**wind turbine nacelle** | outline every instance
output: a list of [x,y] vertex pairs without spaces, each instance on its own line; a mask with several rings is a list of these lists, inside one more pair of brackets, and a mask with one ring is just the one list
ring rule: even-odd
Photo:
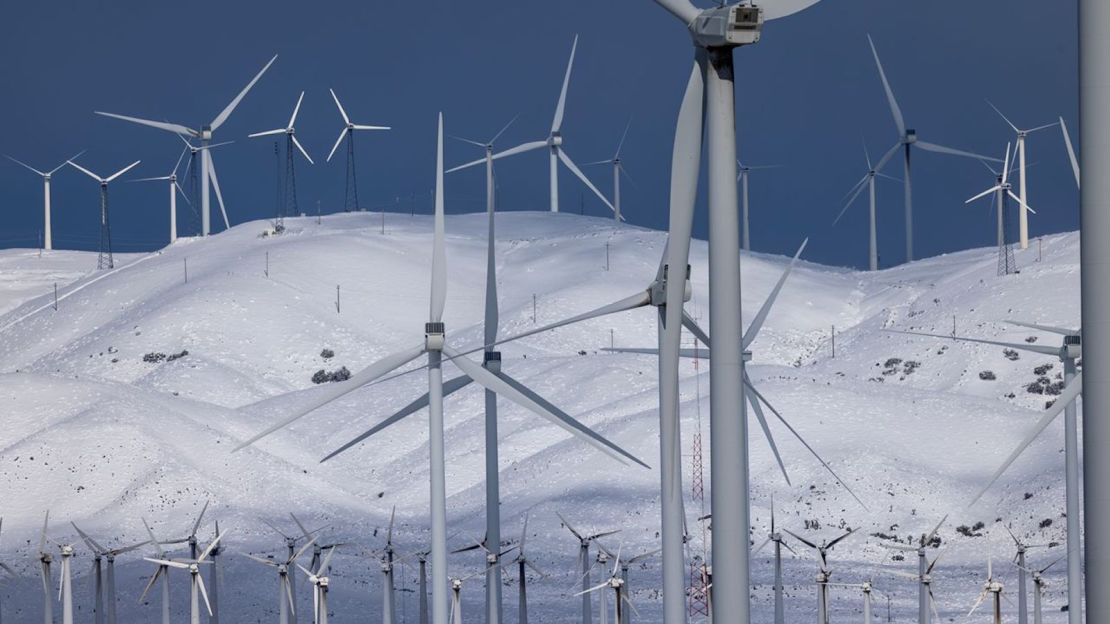
[[690,26],[691,33],[697,45],[707,48],[722,47],[733,47],[753,44],[759,42],[763,20],[763,15],[761,7],[746,5],[734,5],[705,10],[697,16]]
[[563,140],[560,132],[556,131],[549,136],[548,143],[549,147],[557,147],[563,145]]
[[445,324],[441,322],[430,322],[426,324],[425,331],[426,349],[430,351],[441,351],[445,344]]
[[210,126],[205,126],[200,130],[198,138],[202,141],[210,141],[212,138],[212,130]]
[[903,141],[907,144],[911,144],[917,142],[917,137],[915,129],[907,129],[906,134]]
[[1077,335],[1070,335],[1064,337],[1063,355],[1069,359],[1078,359],[1082,357],[1082,345],[1081,336]]

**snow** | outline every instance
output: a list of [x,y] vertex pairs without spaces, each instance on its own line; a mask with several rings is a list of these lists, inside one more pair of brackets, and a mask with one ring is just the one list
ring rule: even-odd
[[[211,539],[213,518],[230,533],[221,560],[221,612],[228,623],[275,619],[276,574],[233,553],[284,552],[284,545],[262,520],[291,532],[290,511],[345,543],[333,561],[330,605],[336,622],[361,621],[380,611],[380,570],[371,555],[396,504],[400,553],[427,547],[427,473],[426,414],[419,412],[326,464],[319,459],[426,391],[419,371],[359,390],[239,453],[230,449],[318,391],[310,379],[317,369],[360,368],[421,340],[428,307],[431,218],[389,214],[381,235],[379,214],[289,219],[285,235],[263,238],[264,222],[247,223],[207,239],[185,239],[151,255],[117,256],[117,270],[97,273],[94,253],[0,251],[0,402],[6,409],[0,436],[0,557],[23,575],[0,585],[6,615],[22,622],[38,616],[42,601],[34,554],[44,511],[50,509],[54,539],[75,540],[70,520],[105,544],[144,540],[143,516],[165,537],[181,536],[206,500],[212,501],[201,539]],[[995,248],[971,250],[872,273],[799,262],[753,348],[752,381],[868,504],[865,510],[768,414],[793,485],[787,486],[753,418],[750,428],[753,541],[764,541],[773,494],[778,524],[815,540],[834,537],[842,526],[861,529],[831,552],[835,582],[860,582],[872,575],[901,621],[916,612],[917,586],[879,568],[914,569],[915,562],[893,562],[874,532],[919,536],[948,513],[935,589],[943,619],[963,617],[981,587],[989,552],[1000,562],[1013,557],[1012,543],[997,518],[1031,543],[1063,543],[1063,425],[1053,425],[975,508],[966,504],[1038,417],[1047,397],[1026,393],[1035,366],[1055,359],[1026,353],[1011,362],[999,348],[889,333],[888,329],[950,334],[954,318],[960,335],[1017,342],[1036,335],[1039,344],[1056,344],[1059,338],[1004,324],[1006,318],[1078,327],[1078,234],[1045,236],[1041,261],[1035,248],[1015,252],[1021,274],[998,278]],[[616,463],[531,414],[502,399],[500,437],[503,537],[514,538],[527,512],[530,556],[550,577],[529,579],[530,614],[542,622],[578,622],[578,599],[570,599],[577,543],[554,516],[557,510],[588,529],[621,528],[607,544],[636,554],[656,548],[658,473]],[[563,214],[517,213],[498,215],[497,252],[502,337],[635,294],[653,280],[666,234],[604,220]],[[654,467],[658,463],[655,357],[603,353],[612,340],[617,346],[654,347],[655,311],[644,309],[583,323],[503,346],[504,370]],[[483,392],[471,386],[446,399],[449,525],[458,546],[483,532]],[[485,274],[485,215],[447,217],[448,341],[459,348],[481,344]],[[705,433],[707,502],[709,489],[708,362],[683,361],[681,391],[687,491],[690,483],[690,445],[699,420]],[[154,622],[160,599],[136,602],[153,567],[131,552],[117,561],[121,622]],[[755,253],[742,255],[744,325],[748,324],[790,259]],[[813,617],[815,560],[795,542],[800,558],[786,557],[788,620]],[[652,557],[632,569],[637,622],[659,621],[659,560]],[[694,297],[687,309],[707,328],[707,245],[695,240],[692,251]],[[770,549],[753,559],[757,621],[770,621]],[[1065,587],[1062,563],[1047,574],[1046,622],[1061,622]],[[399,577],[401,621],[415,622],[415,564],[407,560]],[[833,617],[853,621],[862,606],[857,590],[833,588]],[[78,544],[76,599],[82,613],[89,612],[88,550]],[[481,616],[482,582],[475,578],[462,593],[467,621]],[[505,619],[516,622],[516,567],[506,566]],[[452,576],[478,571],[482,557],[469,552],[451,557]],[[698,505],[686,492],[693,552],[703,547]],[[889,357],[921,362],[913,373],[881,374]],[[1031,563],[1041,567],[1065,552],[1060,545],[1031,551]],[[187,610],[185,575],[174,576],[174,613]],[[984,537],[963,537],[955,526],[985,522]],[[297,579],[302,622],[309,612],[309,585]],[[1012,594],[1016,569],[1000,563],[994,568]],[[188,354],[174,361],[144,362],[145,353]],[[836,358],[829,340],[836,326]]]

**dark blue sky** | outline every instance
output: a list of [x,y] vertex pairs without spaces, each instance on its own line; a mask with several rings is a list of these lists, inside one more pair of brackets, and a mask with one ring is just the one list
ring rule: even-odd
[[[633,118],[623,157],[635,184],[623,185],[624,211],[630,223],[665,228],[672,127],[691,59],[687,34],[650,0],[355,2],[158,2],[102,1],[3,4],[0,10],[1,149],[41,169],[52,167],[80,148],[90,149],[80,162],[100,173],[143,159],[131,177],[166,175],[180,152],[181,141],[167,133],[92,115],[98,109],[198,126],[212,119],[274,52],[281,56],[216,136],[237,142],[217,152],[221,184],[233,223],[270,216],[274,210],[273,142],[245,135],[285,124],[299,91],[306,90],[297,135],[320,164],[340,131],[340,119],[326,89],[333,86],[356,122],[394,126],[391,132],[358,136],[361,204],[378,207],[432,186],[435,112],[443,109],[449,133],[485,140],[519,112],[501,147],[542,138],[549,127],[572,38],[581,35],[564,128],[566,150],[579,164],[611,156],[628,117]],[[1021,0],[942,1],[826,0],[801,14],[766,25],[762,43],[736,52],[740,155],[751,164],[782,164],[783,168],[752,173],[753,246],[760,251],[789,252],[803,235],[812,235],[808,259],[862,267],[866,262],[866,206],[858,203],[836,229],[829,227],[844,194],[865,172],[860,138],[878,155],[897,139],[865,37],[871,32],[909,124],[925,140],[1000,156],[1013,134],[983,101],[989,97],[1019,126],[1040,125],[1063,115],[1076,133],[1076,3]],[[917,152],[914,185],[918,256],[994,243],[989,203],[965,206],[963,200],[992,184],[990,173],[975,161]],[[1059,132],[1052,128],[1029,139],[1033,235],[1078,228],[1078,199]],[[168,213],[164,186],[116,183],[112,189],[113,234],[118,251],[153,249],[166,238]],[[96,244],[98,193],[94,181],[68,167],[54,180],[55,246],[87,249]],[[0,162],[0,201],[6,218],[0,246],[35,246],[41,221],[41,182],[31,173],[7,161]],[[547,209],[547,155],[541,151],[514,158],[498,166],[503,211]],[[301,210],[341,211],[345,168],[342,149],[328,165],[297,163]],[[884,266],[901,261],[903,253],[901,185],[889,181],[880,185],[880,249]],[[476,170],[449,177],[448,212],[469,212],[483,208],[484,177]],[[562,209],[577,212],[583,187],[562,170]],[[446,158],[452,164],[481,156],[477,148],[451,141]],[[586,169],[607,194],[612,180],[607,166]],[[585,192],[584,212],[605,215],[609,210]],[[706,237],[704,210],[695,233]],[[179,225],[189,234],[188,216]]]

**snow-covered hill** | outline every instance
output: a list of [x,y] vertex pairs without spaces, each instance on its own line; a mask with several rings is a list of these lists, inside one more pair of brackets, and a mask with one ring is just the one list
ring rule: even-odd
[[[421,338],[428,303],[431,218],[388,215],[381,234],[378,214],[288,220],[284,236],[260,238],[265,223],[248,223],[206,240],[185,239],[155,255],[122,257],[113,272],[95,272],[95,254],[0,252],[0,401],[5,407],[0,436],[0,557],[26,576],[0,584],[6,609],[22,622],[39,613],[41,597],[32,553],[44,510],[51,509],[53,537],[71,539],[71,519],[105,543],[145,539],[140,516],[164,534],[181,534],[205,500],[229,535],[226,552],[277,552],[282,544],[261,520],[292,530],[290,510],[350,544],[333,560],[332,601],[335,622],[366,621],[379,610],[378,566],[366,553],[381,544],[380,530],[396,504],[401,552],[423,549],[426,538],[427,472],[426,418],[420,412],[331,462],[319,459],[422,393],[423,375],[405,375],[354,393],[248,449],[232,454],[230,448],[318,390],[310,379],[317,370],[358,369]],[[757,426],[752,427],[753,540],[763,541],[773,494],[780,525],[821,540],[849,526],[861,531],[834,550],[835,581],[854,582],[872,576],[898,613],[916,612],[916,586],[876,567],[898,566],[873,532],[911,539],[947,515],[936,592],[945,621],[967,612],[985,574],[988,551],[1001,561],[1013,555],[1002,521],[1033,543],[1063,543],[1063,425],[1050,428],[982,503],[969,510],[967,501],[1035,420],[1047,397],[1026,392],[1036,366],[1057,362],[1025,354],[1011,361],[998,348],[892,334],[883,329],[952,333],[1009,340],[1057,340],[1001,323],[1008,318],[1078,327],[1078,234],[1046,237],[1040,262],[1035,248],[1016,253],[1021,275],[997,277],[995,249],[970,250],[872,274],[799,262],[754,347],[753,382],[849,483],[869,509],[856,503],[779,423],[771,424],[794,485],[787,487]],[[657,472],[615,463],[509,402],[502,401],[501,450],[504,535],[513,537],[528,512],[530,554],[550,578],[534,578],[528,594],[540,622],[577,622],[569,591],[577,545],[555,516],[555,510],[589,528],[622,528],[611,540],[633,553],[654,549],[658,527]],[[503,337],[631,295],[650,284],[663,248],[665,233],[564,214],[508,213],[498,216],[498,279]],[[561,329],[504,346],[504,369],[651,465],[657,464],[655,357],[604,353],[608,345],[654,347],[655,311],[640,310]],[[482,392],[466,388],[447,400],[449,524],[459,545],[483,532]],[[460,347],[480,344],[485,271],[485,215],[448,217],[448,339]],[[223,558],[222,605],[228,622],[271,621],[277,580],[263,567],[231,554]],[[708,363],[683,362],[682,406],[685,454],[700,423],[708,435]],[[742,256],[744,321],[749,322],[789,259],[747,253]],[[130,554],[120,559],[120,612],[124,622],[152,622],[159,605],[135,603],[153,566]],[[813,559],[796,545],[801,558],[787,562],[790,618],[814,611]],[[658,559],[632,571],[639,621],[658,621]],[[692,249],[694,299],[687,308],[707,325],[706,244],[698,240]],[[760,618],[770,617],[770,561],[758,557],[753,594]],[[1062,621],[1063,566],[1055,567],[1047,600],[1050,622]],[[860,609],[857,591],[834,590],[834,618],[844,621]],[[463,593],[467,620],[480,615],[481,582],[475,578]],[[469,552],[452,558],[452,575],[480,569],[481,557]],[[688,500],[693,552],[702,548],[698,503]],[[516,570],[506,576],[506,619],[515,620]],[[406,590],[400,603],[407,622],[415,621],[415,596]],[[982,537],[959,536],[954,528],[982,521]],[[184,575],[175,589],[175,611],[186,609]],[[1065,551],[1055,545],[1033,560],[1047,563]],[[416,570],[407,564],[402,583],[411,591]],[[89,584],[75,586],[85,615]],[[87,571],[88,552],[79,547],[78,573]],[[1006,583],[1014,585],[1014,569],[998,565]]]

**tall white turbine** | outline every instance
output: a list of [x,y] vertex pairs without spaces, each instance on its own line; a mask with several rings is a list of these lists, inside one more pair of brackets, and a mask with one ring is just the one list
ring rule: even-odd
[[[558,169],[560,161],[578,178],[607,206],[616,213],[616,208],[583,173],[565,152],[561,130],[565,112],[566,98],[578,40],[577,35],[574,41],[551,128],[546,138],[526,143],[493,155],[493,160],[548,147],[550,159],[549,167],[550,183],[550,212],[559,212],[558,181]],[[451,169],[451,172],[485,163],[486,159],[482,158]]]
[[848,192],[850,196],[832,224],[836,225],[848,209],[866,188],[869,193],[869,270],[874,271],[878,270],[879,257],[877,239],[877,214],[875,177],[881,177],[894,180],[896,179],[880,172],[872,164],[869,152],[864,145],[865,157],[868,171]]
[[1009,182],[1010,164],[1010,144],[1007,144],[1006,154],[1002,171],[998,172],[991,171],[998,176],[996,185],[966,200],[965,205],[992,194],[996,196],[997,224],[997,242],[999,249],[999,275],[1007,275],[1017,270],[1013,265],[1012,251],[1006,238],[1006,216],[1008,209],[1008,201],[1012,199],[1018,202],[1019,209],[1024,215],[1026,211],[1036,213],[1023,200],[1013,192],[1011,183]]
[[622,174],[631,178],[627,171],[623,168],[621,153],[631,123],[630,119],[621,137],[613,157],[608,159],[591,162],[584,166],[590,166],[607,164],[613,167],[613,194],[612,205],[614,209],[614,219],[619,222],[624,220],[621,210],[621,188],[620,183]]
[[285,127],[266,131],[258,132],[248,135],[249,138],[254,138],[282,134],[286,135],[286,167],[284,179],[285,189],[283,195],[285,199],[285,204],[278,209],[282,211],[277,215],[278,225],[282,229],[284,216],[296,216],[299,212],[296,187],[293,148],[297,149],[310,164],[315,163],[296,137],[295,122],[303,100],[304,91],[301,91],[289,121]]
[[916,553],[918,558],[918,574],[907,576],[908,573],[899,573],[902,577],[912,578],[919,581],[918,609],[918,624],[929,624],[930,610],[930,604],[932,600],[931,587],[931,571],[937,560],[930,564],[927,559],[927,548],[933,546],[937,533],[947,519],[946,515],[933,529],[930,533],[919,538],[919,543],[916,547],[894,543],[883,542],[881,545],[886,548],[898,551]]
[[[430,488],[432,575],[432,624],[446,624],[448,613],[448,584],[446,518],[446,480],[443,409],[443,398],[446,387],[443,382],[442,363],[444,355],[470,379],[527,409],[544,417],[620,461],[624,452],[585,427],[566,421],[506,380],[475,363],[447,344],[443,316],[446,300],[447,274],[445,251],[443,175],[443,122],[441,113],[438,123],[434,230],[429,320],[424,327],[424,338],[419,344],[385,357],[352,376],[348,381],[332,384],[327,388],[316,391],[311,400],[274,425],[237,446],[235,450],[241,449],[286,426],[321,407],[384,376],[423,355],[427,354],[430,455]],[[360,441],[361,437],[348,444],[346,448]]]
[[788,530],[783,529],[796,539],[815,551],[818,555],[817,594],[818,605],[817,610],[818,616],[817,620],[818,624],[829,624],[829,582],[832,572],[828,564],[828,552],[838,543],[854,533],[855,529],[850,530],[833,540],[824,542],[820,545],[807,540]]
[[1003,588],[1002,583],[996,580],[993,575],[993,563],[992,558],[988,558],[988,565],[987,576],[985,580],[983,588],[976,601],[966,616],[969,618],[990,595],[992,602],[993,624],[1002,624],[1001,607],[1001,600]]
[[[94,560],[95,588],[96,592],[95,609],[96,622],[103,622],[106,618],[107,624],[117,624],[117,608],[115,573],[115,558],[120,555],[137,549],[150,542],[143,542],[127,546],[110,549],[105,548],[80,529],[75,523],[71,523],[82,539],[94,554]],[[106,560],[106,587],[102,586],[100,563],[102,558]]]
[[737,180],[740,184],[741,201],[742,249],[749,252],[751,248],[750,235],[751,231],[750,224],[749,199],[749,186],[750,172],[754,170],[769,169],[779,168],[780,165],[747,166],[737,159],[738,173]]
[[177,238],[177,203],[176,205],[177,194],[180,193],[183,199],[188,203],[188,196],[178,183],[177,172],[184,155],[191,149],[187,146],[181,153],[178,160],[170,174],[166,176],[142,178],[130,181],[133,182],[156,181],[168,181],[169,185],[169,219],[170,223],[169,236],[169,243],[172,244],[176,242]]
[[988,101],[988,105],[995,111],[1016,134],[1016,143],[1015,147],[1019,178],[1018,195],[1020,199],[1019,210],[1019,240],[1021,249],[1028,249],[1028,215],[1026,206],[1028,202],[1026,171],[1026,140],[1029,134],[1056,126],[1060,122],[1054,122],[1029,129],[1021,129],[1016,126],[992,103]]
[[899,135],[896,143],[880,160],[874,168],[881,171],[899,149],[904,149],[904,187],[906,242],[906,262],[914,260],[911,161],[911,148],[915,147],[932,152],[965,157],[985,161],[1001,162],[996,159],[981,155],[924,141],[918,139],[916,130],[907,127],[901,110],[896,100],[870,35],[868,39],[895,124]]
[[276,560],[263,558],[248,554],[244,555],[252,560],[275,569],[278,575],[278,594],[277,598],[278,604],[278,614],[279,624],[289,624],[290,613],[295,613],[295,601],[290,580],[292,568],[296,565],[296,561],[308,548],[314,544],[315,538],[304,544],[297,552],[283,559]]
[[345,210],[349,212],[353,210],[359,210],[357,190],[357,181],[355,165],[354,138],[355,131],[366,131],[391,130],[389,126],[379,126],[356,124],[351,121],[333,89],[329,89],[344,122],[344,126],[339,135],[336,142],[325,161],[329,162],[341,143],[346,137],[348,146],[347,151],[347,166],[345,194]]
[[317,568],[310,570],[298,564],[296,565],[306,576],[313,588],[313,605],[314,611],[313,624],[327,624],[329,616],[327,602],[327,596],[330,584],[328,573],[331,559],[335,552],[333,547],[328,553]]
[[43,236],[42,244],[44,250],[49,251],[53,249],[52,242],[51,192],[51,182],[53,174],[64,167],[68,162],[73,160],[84,154],[85,150],[82,150],[53,169],[46,171],[41,171],[9,155],[5,155],[5,157],[42,177],[44,186],[44,213]]
[[186,570],[190,573],[191,580],[190,601],[190,624],[201,624],[200,600],[202,597],[209,617],[213,614],[206,587],[199,568],[203,565],[224,535],[218,535],[197,558],[184,560],[170,560],[159,558],[146,558],[146,560],[159,565]]
[[[156,121],[97,111],[97,114],[155,128],[198,139],[202,148],[210,144],[215,131],[224,124],[237,106],[277,58],[276,53],[236,97],[208,124],[202,126],[197,130],[178,124]],[[210,232],[210,184],[215,190],[226,223],[227,222],[226,211],[221,194],[213,160],[208,149],[201,151],[201,201],[202,235],[207,236]]]
[[[162,578],[161,597],[161,624],[170,624],[170,599],[169,576],[169,564],[159,563],[139,599],[140,604],[144,601],[146,596],[159,579]],[[150,539],[148,543],[154,547],[156,560],[166,560],[166,555],[161,546],[169,542],[160,542],[155,536],[149,524],[144,517],[142,521]]]
[[74,624],[74,609],[72,585],[72,562],[75,552],[73,545],[54,542],[59,550],[61,558],[61,569],[59,582],[58,599],[61,604],[62,612],[62,624]]
[[99,183],[101,191],[100,214],[100,237],[97,269],[114,269],[110,228],[108,196],[108,184],[138,165],[142,161],[136,161],[126,167],[107,177],[102,177],[79,165],[71,160],[69,164],[86,174]]

